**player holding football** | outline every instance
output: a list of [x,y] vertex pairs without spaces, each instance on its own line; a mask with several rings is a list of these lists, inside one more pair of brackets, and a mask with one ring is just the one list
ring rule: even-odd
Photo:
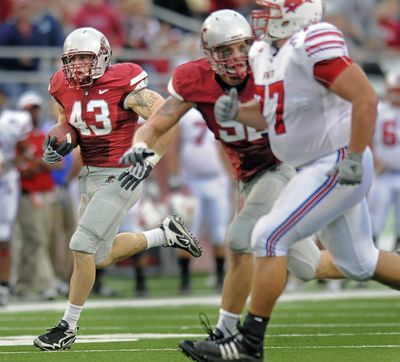
[[[250,246],[251,233],[258,218],[268,213],[283,187],[295,174],[294,168],[280,163],[272,154],[267,136],[251,127],[247,127],[235,122],[220,123],[214,116],[214,102],[222,95],[233,89],[237,90],[241,102],[249,101],[253,98],[254,88],[253,78],[249,71],[248,60],[248,53],[252,37],[251,27],[243,16],[233,10],[221,10],[211,14],[204,22],[201,31],[201,44],[206,57],[182,65],[176,68],[168,85],[170,96],[166,101],[135,134],[135,144],[132,150],[138,162],[146,155],[150,154],[157,140],[177,123],[182,115],[195,105],[202,114],[209,128],[222,144],[230,160],[240,196],[244,202],[242,206],[238,201],[234,218],[227,231],[226,240],[229,247],[228,267],[224,282],[221,307],[216,331],[210,330],[210,338],[214,340],[221,339],[235,333],[237,323],[250,291],[250,284],[253,268],[253,257]],[[289,254],[288,269],[303,280],[310,280],[314,278],[342,277],[331,261],[330,254],[326,252],[320,253],[312,239],[308,238],[293,245]],[[185,341],[180,347],[189,351],[193,342]]]
[[[137,127],[138,117],[146,119],[165,101],[161,96],[147,88],[147,73],[136,64],[126,63],[111,65],[111,49],[107,38],[100,32],[93,28],[79,28],[69,34],[64,43],[62,59],[62,68],[57,71],[50,80],[49,91],[59,106],[59,123],[68,122],[79,131],[81,155],[83,165],[79,178],[81,197],[78,226],[70,242],[70,247],[73,251],[74,267],[71,279],[68,306],[60,323],[49,331],[34,340],[34,345],[43,350],[55,350],[69,348],[76,338],[78,319],[94,283],[96,266],[101,269],[114,262],[151,247],[168,246],[184,249],[196,257],[200,256],[201,251],[196,241],[176,216],[167,217],[159,228],[138,234],[124,233],[116,236],[119,225],[127,212],[139,198],[141,187],[136,187],[134,191],[125,189],[117,180],[121,173],[120,159],[131,144],[133,135]],[[64,143],[56,147],[57,140],[49,136],[44,146],[43,159],[51,164],[59,160],[73,148]],[[148,162],[153,166],[157,163],[158,157],[151,157]],[[166,136],[167,141],[171,133]]]
[[331,24],[323,22],[324,8],[323,0],[304,1],[258,0],[262,8],[252,13],[255,34],[261,34],[261,40],[254,43],[250,52],[250,61],[253,71],[258,100],[239,107],[235,94],[220,97],[215,106],[216,118],[222,123],[237,119],[260,130],[265,129],[267,121],[272,150],[281,160],[297,168],[297,173],[283,189],[269,213],[259,218],[253,232],[251,243],[256,257],[255,272],[253,276],[250,308],[239,333],[218,343],[206,342],[195,342],[193,358],[197,361],[262,361],[264,335],[275,302],[285,288],[288,250],[297,239],[316,233],[323,244],[333,255],[335,263],[347,278],[363,281],[371,278],[395,288],[400,287],[400,256],[376,249],[372,239],[368,209],[365,197],[371,184],[373,169],[371,153],[368,148],[375,126],[377,98],[365,74],[349,57],[342,33]]

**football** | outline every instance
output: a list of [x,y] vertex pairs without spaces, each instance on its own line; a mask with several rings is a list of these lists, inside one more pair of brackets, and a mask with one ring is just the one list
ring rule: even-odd
[[68,123],[60,123],[55,125],[54,125],[50,130],[48,134],[50,137],[56,136],[54,137],[57,137],[57,141],[56,145],[57,147],[61,145],[64,141],[66,139],[68,143],[72,144],[74,148],[78,146],[79,140],[79,135],[77,131],[73,126]]

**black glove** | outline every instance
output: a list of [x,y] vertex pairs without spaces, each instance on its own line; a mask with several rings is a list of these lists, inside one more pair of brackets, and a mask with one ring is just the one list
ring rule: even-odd
[[138,145],[133,147],[129,149],[123,154],[119,160],[119,164],[134,165],[139,164],[143,166],[146,158],[155,154],[156,153],[152,150],[139,144]]
[[327,176],[332,176],[338,173],[339,175],[339,183],[349,185],[360,184],[362,180],[363,169],[362,162],[362,154],[358,153],[348,153],[345,158],[338,163],[334,168],[327,173]]
[[124,190],[129,190],[133,191],[150,173],[152,169],[152,167],[145,159],[143,165],[138,162],[133,166],[123,172],[118,178],[118,182],[120,182],[120,187],[126,189]]
[[61,160],[64,156],[68,154],[73,150],[74,146],[66,140],[60,145],[56,148],[57,138],[56,136],[51,137],[47,135],[43,144],[43,154],[42,158],[45,163],[51,164],[55,163]]

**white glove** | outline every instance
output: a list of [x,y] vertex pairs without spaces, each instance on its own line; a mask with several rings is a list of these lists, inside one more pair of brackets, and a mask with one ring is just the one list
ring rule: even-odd
[[215,103],[214,110],[214,114],[216,119],[218,123],[222,123],[230,121],[235,119],[238,114],[239,110],[239,105],[237,89],[235,88],[231,88],[228,95],[224,95],[219,97]]
[[119,164],[134,165],[139,164],[143,166],[146,158],[155,154],[155,152],[147,147],[147,145],[143,143],[138,143],[138,144],[129,149],[123,154],[119,160]]
[[344,159],[337,163],[335,167],[327,173],[327,176],[332,176],[338,173],[339,175],[339,183],[349,185],[360,184],[362,180],[363,171],[362,160],[362,154],[358,153],[348,153]]

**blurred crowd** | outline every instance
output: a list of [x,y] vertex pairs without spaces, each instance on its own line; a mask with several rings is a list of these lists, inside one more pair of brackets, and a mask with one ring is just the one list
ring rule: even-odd
[[[32,57],[29,52],[23,52],[14,57],[0,57],[0,112],[8,108],[16,108],[31,115],[33,127],[24,143],[16,143],[31,155],[20,164],[21,185],[16,229],[12,236],[11,251],[2,250],[0,242],[0,263],[7,263],[7,256],[11,255],[12,275],[2,278],[0,264],[0,305],[2,294],[8,294],[10,285],[15,295],[22,299],[31,298],[33,292],[42,299],[54,299],[61,293],[67,293],[72,266],[71,256],[68,250],[68,242],[74,230],[78,201],[76,180],[80,166],[79,153],[73,153],[57,166],[44,166],[41,160],[41,145],[49,129],[57,122],[53,108],[53,103],[37,83],[25,82],[8,82],[1,79],[3,73],[35,72],[41,69],[41,57]],[[201,21],[213,11],[225,8],[236,9],[247,17],[255,6],[252,0],[0,0],[0,46],[27,47],[56,47],[60,56],[65,35],[75,28],[87,26],[95,27],[107,36],[114,52],[114,62],[124,58],[123,53],[128,49],[145,51],[148,56],[130,60],[140,64],[149,74],[150,81],[155,74],[165,74],[165,86],[172,69],[179,63],[199,55],[198,35],[179,21],[175,23],[166,21],[155,9],[173,12],[175,18],[180,15],[196,24],[199,30]],[[400,0],[327,0],[327,19],[344,32],[350,47],[350,52],[360,63],[368,75],[384,82],[384,75],[400,62]],[[196,206],[199,201],[190,183],[183,183],[179,166],[171,166],[167,156],[146,184],[143,199],[137,208],[130,213],[121,231],[136,231],[152,227],[161,221],[168,210],[183,213],[189,223],[193,222]],[[134,288],[137,295],[147,295],[144,267],[162,264],[166,256],[149,254],[142,257],[135,257],[129,264],[135,271],[136,282]],[[215,269],[211,274],[217,291],[221,290],[224,260],[219,240],[207,252],[215,257]],[[178,288],[181,292],[191,291],[188,255],[175,255],[177,270],[181,278]],[[100,272],[93,292],[110,296],[113,292],[104,287]],[[207,220],[196,226],[197,236],[206,240],[219,239],[214,235],[205,233],[200,226]],[[172,159],[177,159],[180,150],[173,150]],[[229,170],[225,170],[226,182],[230,183]],[[0,186],[5,171],[0,168]],[[208,263],[207,268],[214,268],[214,263]],[[48,79],[43,79],[43,83],[47,87]],[[0,167],[2,162],[0,141]],[[59,64],[52,64],[54,70]],[[228,198],[234,197],[231,191]]]
[[[201,21],[211,12],[223,8],[236,9],[247,17],[256,4],[253,0],[177,0],[171,1],[159,0],[50,0],[1,0],[0,27],[0,46],[37,47],[62,47],[64,36],[76,27],[92,26],[104,33],[110,41],[116,61],[128,49],[147,52],[150,58],[130,59],[138,62],[147,71],[166,75],[176,64],[199,54],[197,35],[193,33],[195,29],[199,29]],[[372,74],[382,75],[382,53],[396,55],[400,49],[400,0],[327,0],[327,20],[340,28],[347,38],[353,58],[361,61],[366,71]],[[0,71],[37,71],[40,67],[40,58],[32,57],[28,53],[21,53],[16,57],[0,58]],[[7,91],[14,99],[31,84],[21,84],[13,82],[7,85]],[[384,67],[391,66],[385,63]]]

